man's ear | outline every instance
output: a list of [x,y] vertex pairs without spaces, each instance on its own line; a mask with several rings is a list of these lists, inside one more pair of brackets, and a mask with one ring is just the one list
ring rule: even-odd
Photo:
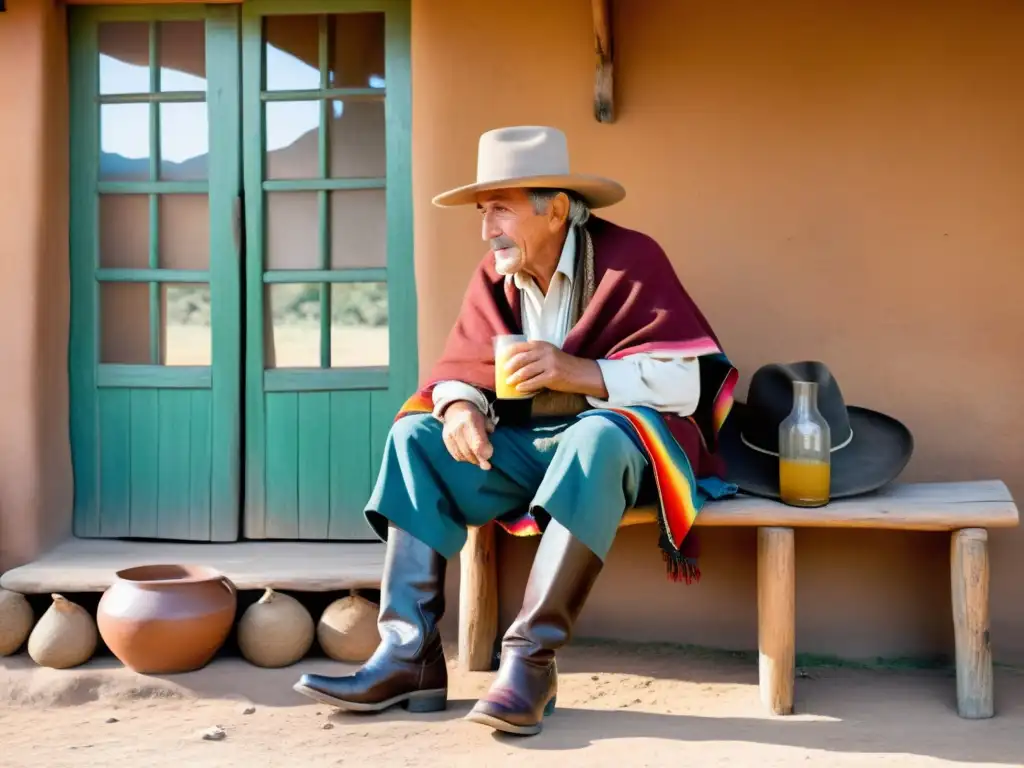
[[553,199],[549,206],[548,213],[549,227],[552,232],[559,230],[565,223],[569,213],[570,201],[567,195],[563,192],[559,192]]

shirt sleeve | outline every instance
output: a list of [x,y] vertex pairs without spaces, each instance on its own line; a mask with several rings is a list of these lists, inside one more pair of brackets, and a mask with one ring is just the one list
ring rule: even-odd
[[608,394],[607,400],[589,397],[588,402],[594,407],[648,406],[659,411],[688,416],[695,412],[700,398],[700,386],[699,361],[695,358],[658,358],[648,354],[635,354],[616,360],[598,360]]
[[440,419],[446,407],[452,403],[461,400],[470,402],[477,406],[483,414],[489,415],[489,405],[485,395],[479,389],[460,381],[452,380],[438,383],[433,389],[432,395],[433,407],[433,414],[436,418]]

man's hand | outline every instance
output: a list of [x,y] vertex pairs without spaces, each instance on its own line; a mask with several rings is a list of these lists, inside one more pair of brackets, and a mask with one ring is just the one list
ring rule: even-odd
[[596,361],[569,355],[550,343],[542,341],[531,341],[510,346],[508,351],[509,357],[506,372],[511,374],[507,381],[521,392],[529,394],[547,390],[578,394],[604,399],[609,397],[601,371]]
[[489,470],[491,466],[489,460],[494,452],[488,435],[493,427],[476,406],[468,401],[456,401],[446,408],[443,415],[443,440],[450,454],[458,461],[463,461],[475,464],[485,470]]

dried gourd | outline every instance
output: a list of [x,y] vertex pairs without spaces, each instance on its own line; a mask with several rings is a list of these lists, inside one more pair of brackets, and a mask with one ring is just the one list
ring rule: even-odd
[[338,661],[354,663],[362,662],[369,658],[380,643],[380,636],[377,624],[379,608],[370,601],[357,594],[352,594],[332,602],[323,612],[317,626],[317,637],[320,645],[328,656]]
[[28,644],[28,654],[40,666],[60,669],[70,668],[85,663],[94,653],[98,640],[98,634],[95,620],[85,609],[58,594],[52,594],[53,602],[30,633]]
[[314,636],[314,623],[312,617],[304,606],[294,598],[267,588],[261,599],[247,608],[239,622],[237,635],[240,651],[248,661],[260,667],[275,668],[288,666],[300,660],[308,651],[312,644]]
[[34,614],[30,604],[23,594],[0,589],[0,657],[12,655],[22,646],[32,629],[34,620]]

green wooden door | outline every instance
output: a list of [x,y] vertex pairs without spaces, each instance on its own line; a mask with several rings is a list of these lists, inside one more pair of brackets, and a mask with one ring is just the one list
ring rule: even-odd
[[359,539],[371,537],[362,515],[391,421],[417,382],[416,308],[411,247],[409,13],[407,0],[249,0],[242,8],[243,70],[243,131],[246,227],[245,537],[285,539]]
[[72,9],[71,59],[72,111],[72,316],[70,348],[71,426],[75,482],[75,533],[80,536],[229,540],[239,538],[369,539],[362,513],[394,414],[416,385],[416,306],[411,245],[409,0],[250,0],[242,6],[130,6]]
[[71,123],[71,314],[69,368],[74,479],[74,533],[84,537],[130,537],[225,541],[238,538],[240,501],[241,279],[239,240],[239,13],[234,7],[152,6],[72,8],[70,47]]

